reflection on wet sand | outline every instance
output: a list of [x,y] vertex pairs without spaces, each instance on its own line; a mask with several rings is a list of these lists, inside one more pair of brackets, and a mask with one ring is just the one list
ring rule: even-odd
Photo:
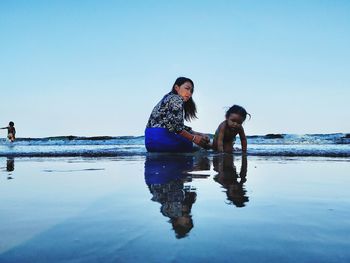
[[214,156],[213,160],[214,170],[219,173],[214,177],[215,181],[222,185],[225,190],[227,198],[229,204],[233,204],[237,207],[244,207],[249,200],[248,196],[246,195],[246,191],[243,184],[247,181],[247,157],[243,154],[241,161],[241,167],[239,175],[234,164],[234,156],[227,154],[222,155]]
[[210,167],[209,159],[205,158],[195,158],[192,156],[186,156],[176,155],[170,156],[160,155],[154,156],[150,155],[146,157],[145,166],[145,180],[152,195],[152,201],[159,202],[161,205],[160,212],[166,217],[170,218],[169,222],[171,223],[177,238],[185,238],[194,226],[191,213],[192,205],[195,203],[197,194],[195,188],[184,184],[192,181],[192,177],[186,173],[189,171]]
[[12,176],[12,172],[13,172],[15,168],[14,163],[14,158],[8,157],[6,163],[6,170],[8,173],[7,179],[9,180],[14,178]]
[[10,172],[14,171],[14,159],[12,158],[7,158],[6,169],[9,173]]

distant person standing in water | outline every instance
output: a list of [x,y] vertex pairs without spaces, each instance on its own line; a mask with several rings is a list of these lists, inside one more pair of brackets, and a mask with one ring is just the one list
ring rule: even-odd
[[12,142],[14,142],[15,138],[16,131],[14,126],[14,122],[10,121],[8,126],[6,127],[0,128],[3,129],[7,129],[8,131],[8,133],[7,138]]
[[209,136],[198,132],[193,131],[190,127],[184,125],[184,120],[190,121],[196,117],[196,106],[192,98],[194,90],[194,85],[191,79],[183,77],[178,77],[173,85],[171,92],[165,95],[161,100],[154,108],[149,118],[145,132],[145,143],[146,149],[150,152],[194,152],[193,143],[207,149],[210,141]]

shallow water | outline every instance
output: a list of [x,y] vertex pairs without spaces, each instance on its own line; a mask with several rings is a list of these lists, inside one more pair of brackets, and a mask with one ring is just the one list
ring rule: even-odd
[[[7,140],[0,138],[0,157],[11,157],[15,158],[22,157],[79,157],[77,156],[91,157],[142,156],[148,155],[144,143],[144,136],[127,136],[113,137],[109,136],[91,137],[59,136],[61,137],[35,138],[18,138],[12,143]],[[339,133],[333,134],[308,134],[304,135],[288,134],[278,134],[247,136],[248,144],[248,156],[296,156],[312,156],[335,157],[350,157],[350,134]],[[240,141],[238,137],[235,146],[235,152],[240,154]]]
[[247,157],[224,155],[164,155],[128,156],[121,158],[0,158],[0,262],[209,262],[349,262],[350,210],[349,174],[350,162],[348,158],[319,158]]

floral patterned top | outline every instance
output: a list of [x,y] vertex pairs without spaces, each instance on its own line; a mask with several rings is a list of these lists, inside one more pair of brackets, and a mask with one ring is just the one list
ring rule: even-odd
[[183,130],[191,131],[190,127],[184,125],[184,102],[182,98],[178,95],[171,92],[164,96],[162,100],[155,106],[151,114],[146,127],[149,128],[155,127],[159,128],[167,128],[171,132],[175,132],[177,133]]

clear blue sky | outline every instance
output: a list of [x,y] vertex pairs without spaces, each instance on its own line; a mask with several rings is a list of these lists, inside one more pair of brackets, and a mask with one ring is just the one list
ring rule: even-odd
[[42,137],[60,135],[79,135],[83,136],[104,135],[142,135],[151,110],[164,94],[168,92],[177,76],[191,77],[195,84],[194,98],[198,108],[198,119],[188,124],[198,131],[212,133],[224,118],[226,108],[233,104],[241,104],[252,114],[252,119],[244,124],[247,135],[273,133],[319,133],[350,132],[350,87],[350,1],[331,0],[327,1],[234,1],[160,1],[15,1],[0,1],[0,88],[1,92],[0,125],[5,126],[11,120],[15,121],[18,137]]

